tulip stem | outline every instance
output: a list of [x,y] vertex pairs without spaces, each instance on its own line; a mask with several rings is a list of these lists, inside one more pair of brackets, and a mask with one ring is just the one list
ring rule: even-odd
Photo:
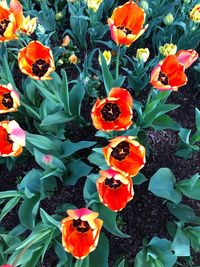
[[145,111],[146,110],[148,106],[152,95],[153,89],[153,88],[152,86],[148,94],[146,103],[145,107]]
[[94,203],[95,203],[99,202],[95,199],[91,199],[88,203],[87,201],[86,208],[90,208],[88,207],[90,206]]
[[115,73],[115,77],[117,80],[119,73],[119,64],[120,50],[120,46],[119,44],[117,48],[116,61],[116,66]]
[[34,242],[34,240],[32,241],[26,245],[23,249],[15,259],[12,265],[12,267],[16,267],[17,263],[22,256],[27,250]]

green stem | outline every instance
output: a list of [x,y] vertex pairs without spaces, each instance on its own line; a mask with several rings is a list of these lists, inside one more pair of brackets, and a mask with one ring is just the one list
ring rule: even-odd
[[95,199],[91,199],[88,203],[87,201],[86,208],[89,208],[93,203],[97,203],[97,200]]
[[17,263],[19,260],[27,250],[34,242],[34,240],[32,241],[25,246],[24,248],[18,255],[14,261],[12,265],[12,267],[16,267],[17,265]]
[[115,77],[117,80],[119,73],[119,64],[120,50],[120,44],[117,48],[116,62]]

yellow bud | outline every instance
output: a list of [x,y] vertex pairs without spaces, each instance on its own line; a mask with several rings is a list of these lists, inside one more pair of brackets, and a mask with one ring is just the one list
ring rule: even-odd
[[73,53],[68,59],[71,64],[77,64],[78,60],[77,56]]
[[147,1],[143,1],[141,2],[141,6],[146,12],[149,8],[149,5]]
[[[109,65],[111,61],[111,52],[106,50],[105,50],[102,55],[103,55],[106,61],[106,64]],[[101,66],[101,60],[100,56],[98,57],[99,63]]]
[[99,7],[103,0],[85,0],[85,1],[87,4],[88,8],[93,10],[94,12],[98,12],[96,11],[100,8]]
[[63,17],[63,16],[62,12],[57,12],[55,15],[55,19],[58,21],[62,19]]
[[150,53],[148,48],[139,48],[141,49],[137,49],[136,56],[137,59],[142,62],[146,62],[148,60]]
[[163,21],[165,25],[169,25],[173,23],[174,19],[173,15],[170,13],[164,17],[163,20]]
[[195,5],[193,9],[191,10],[190,15],[190,19],[196,23],[200,23],[200,4],[196,4],[198,5]]
[[177,46],[171,43],[172,44],[167,43],[163,46],[160,46],[159,49],[160,53],[166,57],[169,55],[175,55],[177,51]]

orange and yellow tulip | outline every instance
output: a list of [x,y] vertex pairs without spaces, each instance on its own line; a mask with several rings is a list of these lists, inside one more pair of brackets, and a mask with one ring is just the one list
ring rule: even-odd
[[146,15],[143,9],[138,6],[137,4],[130,0],[130,1],[114,9],[111,18],[108,18],[108,24],[110,28],[111,32],[111,36],[114,41],[115,41],[117,45],[125,45],[128,47],[135,41],[144,33],[148,26],[143,27],[145,20]]
[[102,170],[100,171],[100,175],[101,175],[96,182],[97,189],[99,196],[101,202],[110,209],[114,211],[119,211],[126,207],[127,202],[131,200],[132,199],[134,194],[133,189],[132,181],[131,177],[127,177],[118,172],[115,171],[111,169],[107,170]]
[[25,131],[22,129],[21,129],[19,125],[16,121],[12,120],[13,121],[1,121],[0,124],[0,156],[5,157],[9,156],[13,156],[15,157],[22,153],[23,149],[23,148],[25,145]]
[[198,53],[194,50],[192,49],[188,49],[190,50],[181,50],[177,52],[176,56],[178,61],[183,65],[184,65],[185,69],[186,69],[192,65],[198,58],[199,57]]
[[98,130],[105,131],[109,131],[116,130],[114,131],[124,130],[128,129],[133,122],[132,121],[132,108],[133,102],[132,98],[130,94],[126,89],[120,88],[112,88],[110,92],[108,97],[103,99],[104,100],[97,99],[97,100],[92,109],[91,114],[92,119],[94,127]]
[[23,21],[23,12],[21,4],[16,0],[11,0],[10,3],[10,7],[8,7],[6,0],[2,0],[0,3],[0,42],[6,42],[17,38],[16,32],[21,28]]
[[26,74],[30,77],[37,80],[45,80],[52,79],[49,75],[51,72],[55,70],[54,60],[53,57],[52,52],[50,48],[43,45],[38,41],[31,41],[27,46],[21,49],[18,55],[18,62],[20,70],[25,74]]
[[98,243],[100,231],[102,227],[103,221],[97,218],[99,214],[90,210],[86,208],[80,208],[82,209],[71,210],[67,210],[68,217],[64,218],[61,223],[62,235],[62,243],[64,248],[67,252],[72,254],[76,259],[83,259],[91,252],[95,249]]
[[0,84],[0,114],[11,112],[15,112],[20,104],[19,97],[18,93],[14,90],[11,84],[6,85]]
[[145,148],[138,142],[133,139],[136,137],[130,136],[120,136],[110,140],[110,142],[107,146],[102,149],[107,163],[111,168],[112,169],[126,176],[136,176],[139,172],[141,168],[143,168],[146,160],[145,157]]

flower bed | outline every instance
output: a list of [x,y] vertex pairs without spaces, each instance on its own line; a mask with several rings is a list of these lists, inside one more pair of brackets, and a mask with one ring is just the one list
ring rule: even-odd
[[140,1],[70,0],[44,1],[34,0],[24,1],[13,0],[6,2],[0,1],[0,117],[0,164],[1,176],[0,209],[1,231],[0,262],[1,266],[14,266],[32,267],[36,266],[103,267],[198,266],[200,245],[200,219],[199,215],[200,185],[199,170],[200,166],[199,147],[200,136],[199,63],[199,35],[200,9],[198,1]]

